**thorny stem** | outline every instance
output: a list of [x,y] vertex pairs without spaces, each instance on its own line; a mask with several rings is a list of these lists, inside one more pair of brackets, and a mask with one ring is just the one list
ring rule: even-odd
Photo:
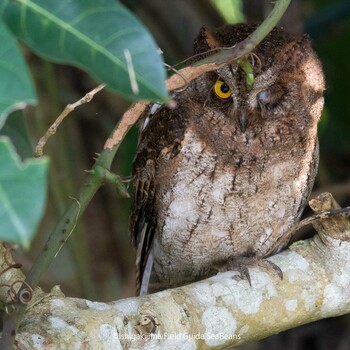
[[[70,204],[52,232],[45,246],[28,275],[26,281],[33,289],[37,286],[42,276],[54,259],[60,250],[62,246],[74,229],[78,219],[82,214],[96,192],[102,185],[104,180],[101,176],[101,172],[96,168],[101,167],[109,170],[112,162],[121,142],[132,125],[125,125],[122,135],[115,138],[115,130],[112,134],[111,138],[107,141],[104,149],[98,157],[88,177],[86,184],[82,187],[77,196]],[[210,62],[214,62],[219,65],[250,53],[264,38],[273,28],[278,22],[286,10],[291,0],[277,0],[274,8],[270,14],[262,24],[247,38],[231,49],[220,52],[210,57]],[[8,315],[4,315],[3,320],[3,331],[0,343],[0,349],[5,350],[12,350],[17,330],[25,311],[26,305],[22,304],[18,302],[15,311]],[[209,63],[201,61],[200,63]]]
[[88,177],[87,182],[83,185],[78,194],[71,202],[49,237],[41,253],[34,263],[25,281],[33,288],[37,286],[42,276],[56,256],[74,229],[77,221],[84,212],[97,190],[104,184],[104,178],[99,170],[100,167],[109,169],[118,147],[110,151],[102,151],[96,160]]
[[[110,169],[111,165],[119,146],[119,143],[112,149],[107,149],[103,150],[96,160],[85,184],[80,190],[76,198],[71,201],[63,215],[50,235],[45,246],[34,263],[25,281],[29,285],[34,289],[38,284],[42,276],[55,258],[65,242],[73,231],[77,221],[84,211],[96,192],[104,184],[104,177],[99,168]],[[23,317],[25,311],[26,305],[19,302],[15,305],[16,310],[10,314],[3,316],[3,330],[0,342],[0,349],[5,350],[12,350],[16,333],[20,322]],[[26,286],[24,284],[21,289]]]

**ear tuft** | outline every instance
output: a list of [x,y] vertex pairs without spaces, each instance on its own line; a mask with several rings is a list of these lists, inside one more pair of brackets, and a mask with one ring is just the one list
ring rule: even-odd
[[221,46],[219,41],[218,41],[210,30],[204,26],[203,25],[200,32],[195,41],[194,45],[194,49],[195,53],[200,53],[208,51],[217,48]]
[[206,28],[203,29],[205,29],[204,36],[205,34],[205,39],[207,43],[207,45],[211,48],[209,49],[214,49],[219,47],[221,46],[219,41],[215,38],[212,32]]

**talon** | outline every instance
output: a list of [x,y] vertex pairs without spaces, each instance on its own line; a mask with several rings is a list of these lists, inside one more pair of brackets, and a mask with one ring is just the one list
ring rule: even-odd
[[272,267],[273,269],[277,274],[280,278],[282,281],[283,279],[283,273],[279,266],[274,263],[273,262],[269,260],[265,260],[268,264],[268,265]]
[[246,280],[247,280],[251,288],[251,285],[252,287],[251,280],[249,270],[247,267],[241,264],[240,265],[238,269],[239,274],[240,272],[241,279]]
[[236,275],[232,278],[238,281],[243,280],[247,280],[250,286],[252,286],[251,279],[248,267],[247,268],[246,264],[242,263],[238,260],[241,260],[237,259],[229,261],[220,267],[217,267],[218,272],[224,272],[236,270],[239,274],[240,275]]
[[247,280],[250,286],[252,286],[251,278],[248,267],[259,267],[265,269],[269,271],[273,270],[278,276],[283,281],[283,273],[279,266],[269,260],[264,259],[259,257],[240,257],[228,261],[222,264],[216,264],[215,268],[219,272],[223,272],[232,271],[236,270],[240,274],[233,277],[236,281],[243,280]]

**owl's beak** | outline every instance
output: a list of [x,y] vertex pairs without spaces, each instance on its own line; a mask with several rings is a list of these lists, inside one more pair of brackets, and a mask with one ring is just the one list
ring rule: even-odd
[[239,126],[242,133],[244,133],[246,130],[248,122],[248,117],[247,113],[245,109],[242,109],[239,116]]

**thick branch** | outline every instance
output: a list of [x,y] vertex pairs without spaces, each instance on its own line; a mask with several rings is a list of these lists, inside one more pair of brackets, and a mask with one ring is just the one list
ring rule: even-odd
[[[263,338],[305,323],[328,317],[338,316],[350,312],[350,241],[350,223],[346,217],[332,217],[317,224],[321,237],[317,235],[312,239],[295,243],[288,249],[270,259],[282,269],[284,277],[282,281],[275,273],[257,268],[251,269],[252,287],[244,280],[235,279],[237,272],[227,272],[197,283],[144,297],[127,299],[107,304],[72,298],[66,298],[56,289],[39,303],[28,309],[17,338],[20,349],[32,349],[40,344],[51,344],[56,349],[67,349],[80,348],[84,343],[92,348],[123,349],[164,349],[176,344],[178,348],[195,349],[223,348]],[[330,194],[324,194],[309,203],[316,212],[335,209],[336,205]]]

